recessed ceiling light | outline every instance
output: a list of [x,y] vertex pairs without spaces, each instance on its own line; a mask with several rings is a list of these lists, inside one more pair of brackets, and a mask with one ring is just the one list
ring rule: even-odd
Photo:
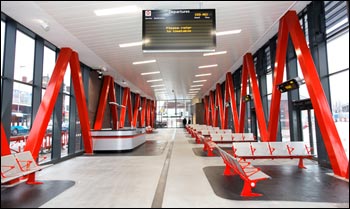
[[156,79],[152,80],[148,80],[145,82],[152,82],[163,81],[163,79]]
[[95,10],[94,11],[97,17],[98,16],[103,16],[119,14],[131,13],[139,11],[139,8],[137,6],[133,5],[129,6],[121,7],[105,9]]
[[119,47],[123,48],[128,47],[139,46],[144,44],[142,43],[148,43],[149,41],[147,38],[146,40],[138,42],[133,42],[129,43],[119,44]]
[[200,66],[198,67],[199,69],[204,68],[216,67],[219,65],[217,64],[212,64],[214,65],[210,65]]
[[131,64],[135,65],[142,64],[153,63],[157,61],[155,60],[147,60],[145,61],[140,61],[134,62]]
[[197,80],[195,81],[192,82],[195,83],[206,82],[208,80]]
[[241,32],[241,29],[237,29],[239,30],[232,30],[228,31],[216,32],[216,36],[221,36],[226,35],[237,34]]
[[155,72],[151,72],[141,73],[141,75],[145,75],[158,74],[161,72],[159,71],[153,71]]
[[191,85],[191,87],[199,87],[203,86],[203,84],[200,84],[196,85]]
[[228,52],[226,51],[219,51],[219,52],[205,53],[204,52],[203,56],[209,56],[218,55],[225,54]]
[[194,76],[196,77],[200,77],[213,75],[211,73],[207,73],[205,74],[198,74]]
[[164,84],[161,84],[157,85],[153,85],[150,87],[159,87],[164,86]]

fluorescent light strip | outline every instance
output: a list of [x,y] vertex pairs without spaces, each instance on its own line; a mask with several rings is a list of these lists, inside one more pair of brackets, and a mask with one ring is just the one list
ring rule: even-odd
[[121,7],[105,9],[95,10],[94,11],[97,17],[98,16],[105,16],[110,15],[121,14],[137,12],[140,9],[137,6],[133,5],[129,6]]
[[189,94],[196,94],[200,91],[192,92],[193,91],[189,92],[187,93]]
[[225,54],[228,52],[226,51],[219,51],[219,52],[205,53],[204,52],[203,56],[209,56],[218,55]]
[[226,35],[237,34],[241,32],[241,29],[237,29],[239,30],[224,31],[220,32],[216,32],[216,36],[221,36]]
[[213,75],[210,73],[206,73],[208,74],[198,74],[194,76],[196,77],[200,77]]
[[142,64],[153,63],[157,61],[155,60],[147,60],[145,61],[140,61],[134,62],[131,64],[135,65]]
[[165,88],[162,88],[158,89],[154,89],[154,91],[158,91],[167,90]]
[[126,47],[139,46],[143,44],[143,41],[139,42],[133,42],[129,43],[119,44],[119,47],[124,48]]
[[156,79],[152,80],[148,80],[145,82],[152,82],[163,81],[163,79]]
[[196,91],[201,89],[199,88],[191,88],[193,89],[189,89],[189,91]]
[[197,80],[195,81],[192,82],[195,83],[206,82],[208,80]]
[[196,85],[191,85],[191,87],[202,87],[203,85],[204,84],[200,84]]
[[161,84],[157,85],[153,85],[150,87],[159,87],[164,86],[164,84]]
[[133,42],[129,43],[119,44],[119,47],[123,48],[128,47],[139,46],[144,44],[145,43],[149,43],[150,41],[151,40],[147,39],[146,40],[138,42]]
[[212,64],[214,65],[210,65],[200,66],[198,67],[199,69],[204,68],[216,67],[219,65],[217,64]]
[[141,73],[141,75],[145,75],[158,74],[161,72],[159,71],[155,71],[153,72]]

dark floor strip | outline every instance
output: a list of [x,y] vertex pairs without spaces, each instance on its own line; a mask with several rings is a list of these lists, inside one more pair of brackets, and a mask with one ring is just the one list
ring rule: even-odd
[[150,207],[155,208],[161,208],[162,206],[163,199],[168,173],[170,162],[171,155],[173,147],[176,131],[175,129],[173,136],[172,135],[172,140],[169,146],[169,149],[163,166],[160,178],[158,182],[157,188],[153,199],[152,206]]

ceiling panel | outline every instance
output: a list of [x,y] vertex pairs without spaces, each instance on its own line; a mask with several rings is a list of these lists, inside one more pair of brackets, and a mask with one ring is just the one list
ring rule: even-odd
[[[277,32],[278,20],[288,9],[294,9],[298,11],[304,7],[309,2],[283,1],[265,1],[261,2],[241,1],[162,1],[41,1],[1,1],[1,11],[8,15],[59,47],[70,47],[77,51],[82,62],[94,68],[106,66],[108,70],[106,74],[113,76],[115,81],[123,86],[129,86],[131,90],[149,98],[165,99],[186,98],[193,81],[199,79],[206,79],[196,97],[202,97],[215,88],[216,82],[222,82],[227,72],[231,72],[241,65],[243,55],[249,51],[253,53],[269,38]],[[227,54],[218,56],[204,57],[202,53],[143,53],[141,47],[120,48],[117,44],[141,41],[142,37],[142,20],[141,9],[200,9],[207,9],[216,9],[216,30],[221,31],[241,29],[242,33],[233,35],[217,37],[217,44],[216,51],[227,50]],[[93,11],[97,9],[104,9],[124,6],[135,5],[140,8],[139,13],[97,17]],[[156,96],[152,87],[155,84],[164,84],[169,96]],[[36,19],[42,19],[48,21],[50,25],[50,31],[46,32],[41,29]],[[158,62],[142,65],[131,65],[135,61],[149,60],[154,58]],[[216,68],[198,69],[199,65],[219,64]],[[150,72],[159,70],[161,74],[141,76],[141,72]],[[163,81],[149,84],[146,80],[163,78]],[[195,78],[195,74],[212,73],[211,76]]]

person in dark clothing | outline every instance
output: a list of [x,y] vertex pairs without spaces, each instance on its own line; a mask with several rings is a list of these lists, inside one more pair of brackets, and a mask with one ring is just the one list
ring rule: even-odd
[[188,122],[188,124],[191,124],[191,119],[189,119]]
[[187,123],[187,121],[185,117],[183,120],[183,125],[184,129]]

